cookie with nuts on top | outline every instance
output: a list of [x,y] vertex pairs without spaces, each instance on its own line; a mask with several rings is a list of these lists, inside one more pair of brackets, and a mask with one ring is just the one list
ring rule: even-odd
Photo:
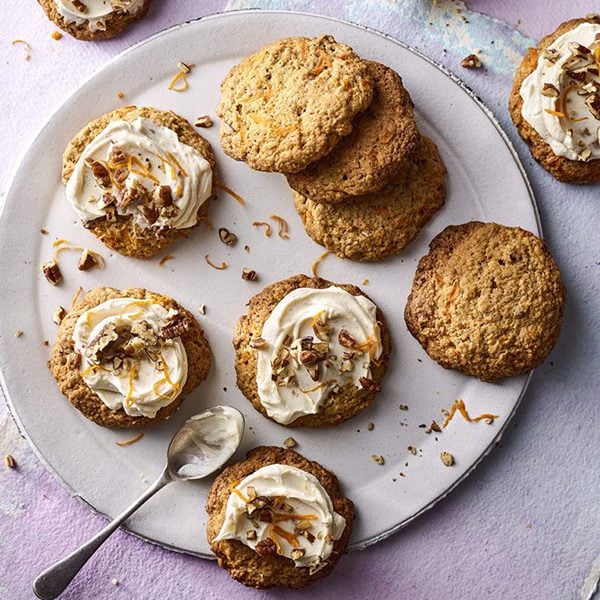
[[71,140],[63,156],[62,179],[66,189],[66,197],[84,225],[106,245],[121,254],[138,258],[149,258],[181,237],[186,237],[206,216],[209,200],[213,196],[215,160],[210,144],[183,118],[170,111],[164,111],[153,108],[129,106],[104,115],[92,121]]
[[151,0],[38,0],[49,19],[64,31],[77,39],[85,41],[97,41],[111,38],[119,34],[132,23],[144,17],[148,10]]
[[405,320],[408,328],[430,357],[442,366],[489,381],[525,373],[540,365],[555,345],[559,335],[566,296],[558,267],[543,241],[532,233],[516,227],[474,221],[444,229],[430,244],[430,251],[419,262],[405,309]]
[[332,36],[325,35],[313,38],[298,37],[282,39],[271,43],[244,59],[230,70],[221,85],[222,96],[216,112],[221,119],[220,137],[223,150],[233,159],[244,161],[255,170],[293,173],[301,170],[331,151],[341,138],[351,133],[353,118],[370,104],[373,92],[371,79],[366,66],[350,47],[336,41]]
[[391,338],[380,309],[357,287],[349,284],[336,284],[320,278],[297,275],[268,286],[248,301],[248,314],[242,316],[236,326],[233,342],[236,355],[236,370],[238,387],[255,408],[269,419],[288,427],[304,426],[315,427],[336,425],[355,416],[370,405],[379,391],[388,366],[391,349]]
[[419,143],[420,135],[414,118],[413,105],[399,75],[392,69],[376,62],[366,61],[367,70],[373,81],[374,87],[373,99],[368,108],[357,116],[353,124],[353,132],[341,140],[329,154],[300,172],[287,175],[288,184],[296,191],[314,202],[335,203],[380,190],[407,162]]
[[99,425],[114,428],[149,428],[170,417],[180,406],[186,396],[207,377],[211,366],[211,352],[202,330],[193,315],[171,298],[142,289],[134,288],[119,290],[107,287],[90,290],[63,316],[51,354],[49,366],[60,390],[74,407],[86,417]]
[[414,239],[436,212],[443,206],[446,196],[445,167],[436,145],[428,137],[424,137],[401,170],[396,173],[394,182],[385,186],[382,190],[335,204],[318,203],[297,193],[293,194],[295,205],[307,233],[312,239],[340,257],[360,261],[375,261],[400,252]]
[[561,24],[555,32],[543,38],[536,48],[530,48],[517,71],[509,100],[509,109],[513,122],[536,160],[559,181],[584,184],[600,181],[600,76],[600,16],[591,15],[583,19],[574,19]]
[[336,476],[316,462],[307,459],[298,453],[288,449],[273,447],[257,447],[249,452],[246,459],[226,468],[216,478],[208,494],[206,509],[209,516],[207,524],[207,537],[220,567],[226,569],[234,579],[245,585],[258,588],[284,587],[290,589],[304,588],[331,574],[347,547],[353,526],[354,510],[352,502],[342,495]]

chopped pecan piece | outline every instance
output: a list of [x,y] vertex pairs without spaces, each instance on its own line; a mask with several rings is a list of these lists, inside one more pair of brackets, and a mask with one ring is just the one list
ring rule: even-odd
[[219,228],[218,232],[220,240],[227,245],[234,245],[237,240],[237,236],[225,228]]
[[356,340],[347,330],[341,329],[338,336],[338,340],[340,344],[344,347],[349,348],[354,348],[356,345]]
[[116,198],[113,194],[109,193],[105,193],[97,200],[97,207],[101,210],[105,209],[110,206],[116,204]]
[[97,258],[89,249],[85,248],[80,257],[78,264],[78,269],[82,271],[87,271],[95,267],[99,267],[100,263]]
[[127,154],[119,147],[115,145],[111,149],[109,156],[109,160],[114,166],[121,163],[125,163],[127,160]]
[[182,336],[187,330],[188,326],[188,322],[182,314],[178,313],[178,314],[171,318],[163,328],[159,335],[163,339],[171,339]]
[[305,336],[301,338],[300,343],[300,349],[303,350],[312,350],[313,344],[313,337],[311,336]]
[[360,377],[359,382],[363,388],[369,391],[374,391],[376,392],[381,390],[381,386],[378,383],[371,379],[366,377]]
[[203,115],[205,116],[198,117],[194,123],[195,127],[200,127],[207,128],[212,127],[213,123],[212,118],[208,115]]
[[585,103],[593,117],[598,120],[600,120],[600,94],[596,93],[589,96],[585,99]]
[[481,61],[478,56],[474,54],[470,54],[461,61],[461,65],[463,68],[472,69],[481,68]]
[[249,346],[252,348],[256,349],[263,348],[267,343],[265,339],[261,337],[253,337],[249,342]]
[[100,162],[89,157],[84,160],[89,169],[90,168],[93,177],[100,187],[107,189],[111,187],[111,180],[109,172],[107,168]]
[[559,89],[554,85],[550,83],[544,83],[541,92],[542,95],[549,97],[557,97],[561,94],[560,93]]
[[304,556],[305,552],[305,550],[301,548],[296,548],[291,551],[290,555],[293,560],[298,560]]
[[60,324],[64,318],[66,316],[67,312],[63,307],[59,305],[54,313],[52,318],[53,322],[57,325],[61,325]]
[[317,362],[319,358],[319,354],[314,350],[302,350],[299,354],[299,359],[300,363],[305,365],[309,364],[313,364]]
[[170,206],[173,204],[173,200],[171,187],[167,185],[161,185],[156,187],[155,194],[155,202],[157,206],[162,208]]
[[155,224],[158,219],[160,213],[158,209],[153,205],[144,205],[146,204],[138,206],[138,210],[142,215],[149,225]]
[[79,12],[82,13],[86,13],[88,9],[86,5],[80,0],[72,0],[73,7]]
[[265,556],[277,554],[277,548],[275,542],[271,538],[267,537],[256,544],[255,549],[256,553],[261,556]]
[[257,275],[256,271],[253,270],[246,267],[245,266],[242,270],[241,278],[244,280],[250,281],[254,281],[257,279]]
[[47,281],[53,285],[58,285],[63,279],[61,271],[58,264],[55,260],[48,262],[41,265],[41,269]]

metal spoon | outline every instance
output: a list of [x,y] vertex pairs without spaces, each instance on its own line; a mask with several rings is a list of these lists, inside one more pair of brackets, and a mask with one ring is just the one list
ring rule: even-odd
[[238,410],[227,406],[217,406],[196,415],[187,420],[171,441],[167,453],[167,464],[162,474],[133,504],[90,540],[70,554],[41,573],[33,583],[33,590],[36,596],[42,600],[52,600],[58,597],[66,588],[84,565],[113,532],[132,514],[159,490],[175,480],[190,480],[203,478],[220,469],[235,452],[240,444],[244,429],[244,417]]

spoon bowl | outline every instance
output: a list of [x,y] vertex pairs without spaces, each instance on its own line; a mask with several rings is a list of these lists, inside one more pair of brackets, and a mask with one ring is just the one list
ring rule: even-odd
[[168,470],[171,478],[181,480],[190,480],[203,478],[215,472],[232,457],[240,444],[244,429],[244,417],[237,409],[227,406],[217,406],[189,418],[172,439],[167,452],[168,460]]

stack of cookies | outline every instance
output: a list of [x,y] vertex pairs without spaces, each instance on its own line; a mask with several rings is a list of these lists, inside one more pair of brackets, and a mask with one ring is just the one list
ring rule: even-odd
[[362,59],[349,47],[326,35],[316,38],[286,38],[270,44],[242,61],[229,72],[222,84],[222,96],[217,113],[221,120],[221,144],[227,154],[257,170],[283,173],[294,192],[295,206],[310,237],[340,257],[363,261],[379,260],[404,249],[445,201],[445,168],[436,146],[429,138],[421,136],[415,121],[412,102],[398,74],[387,66]]

